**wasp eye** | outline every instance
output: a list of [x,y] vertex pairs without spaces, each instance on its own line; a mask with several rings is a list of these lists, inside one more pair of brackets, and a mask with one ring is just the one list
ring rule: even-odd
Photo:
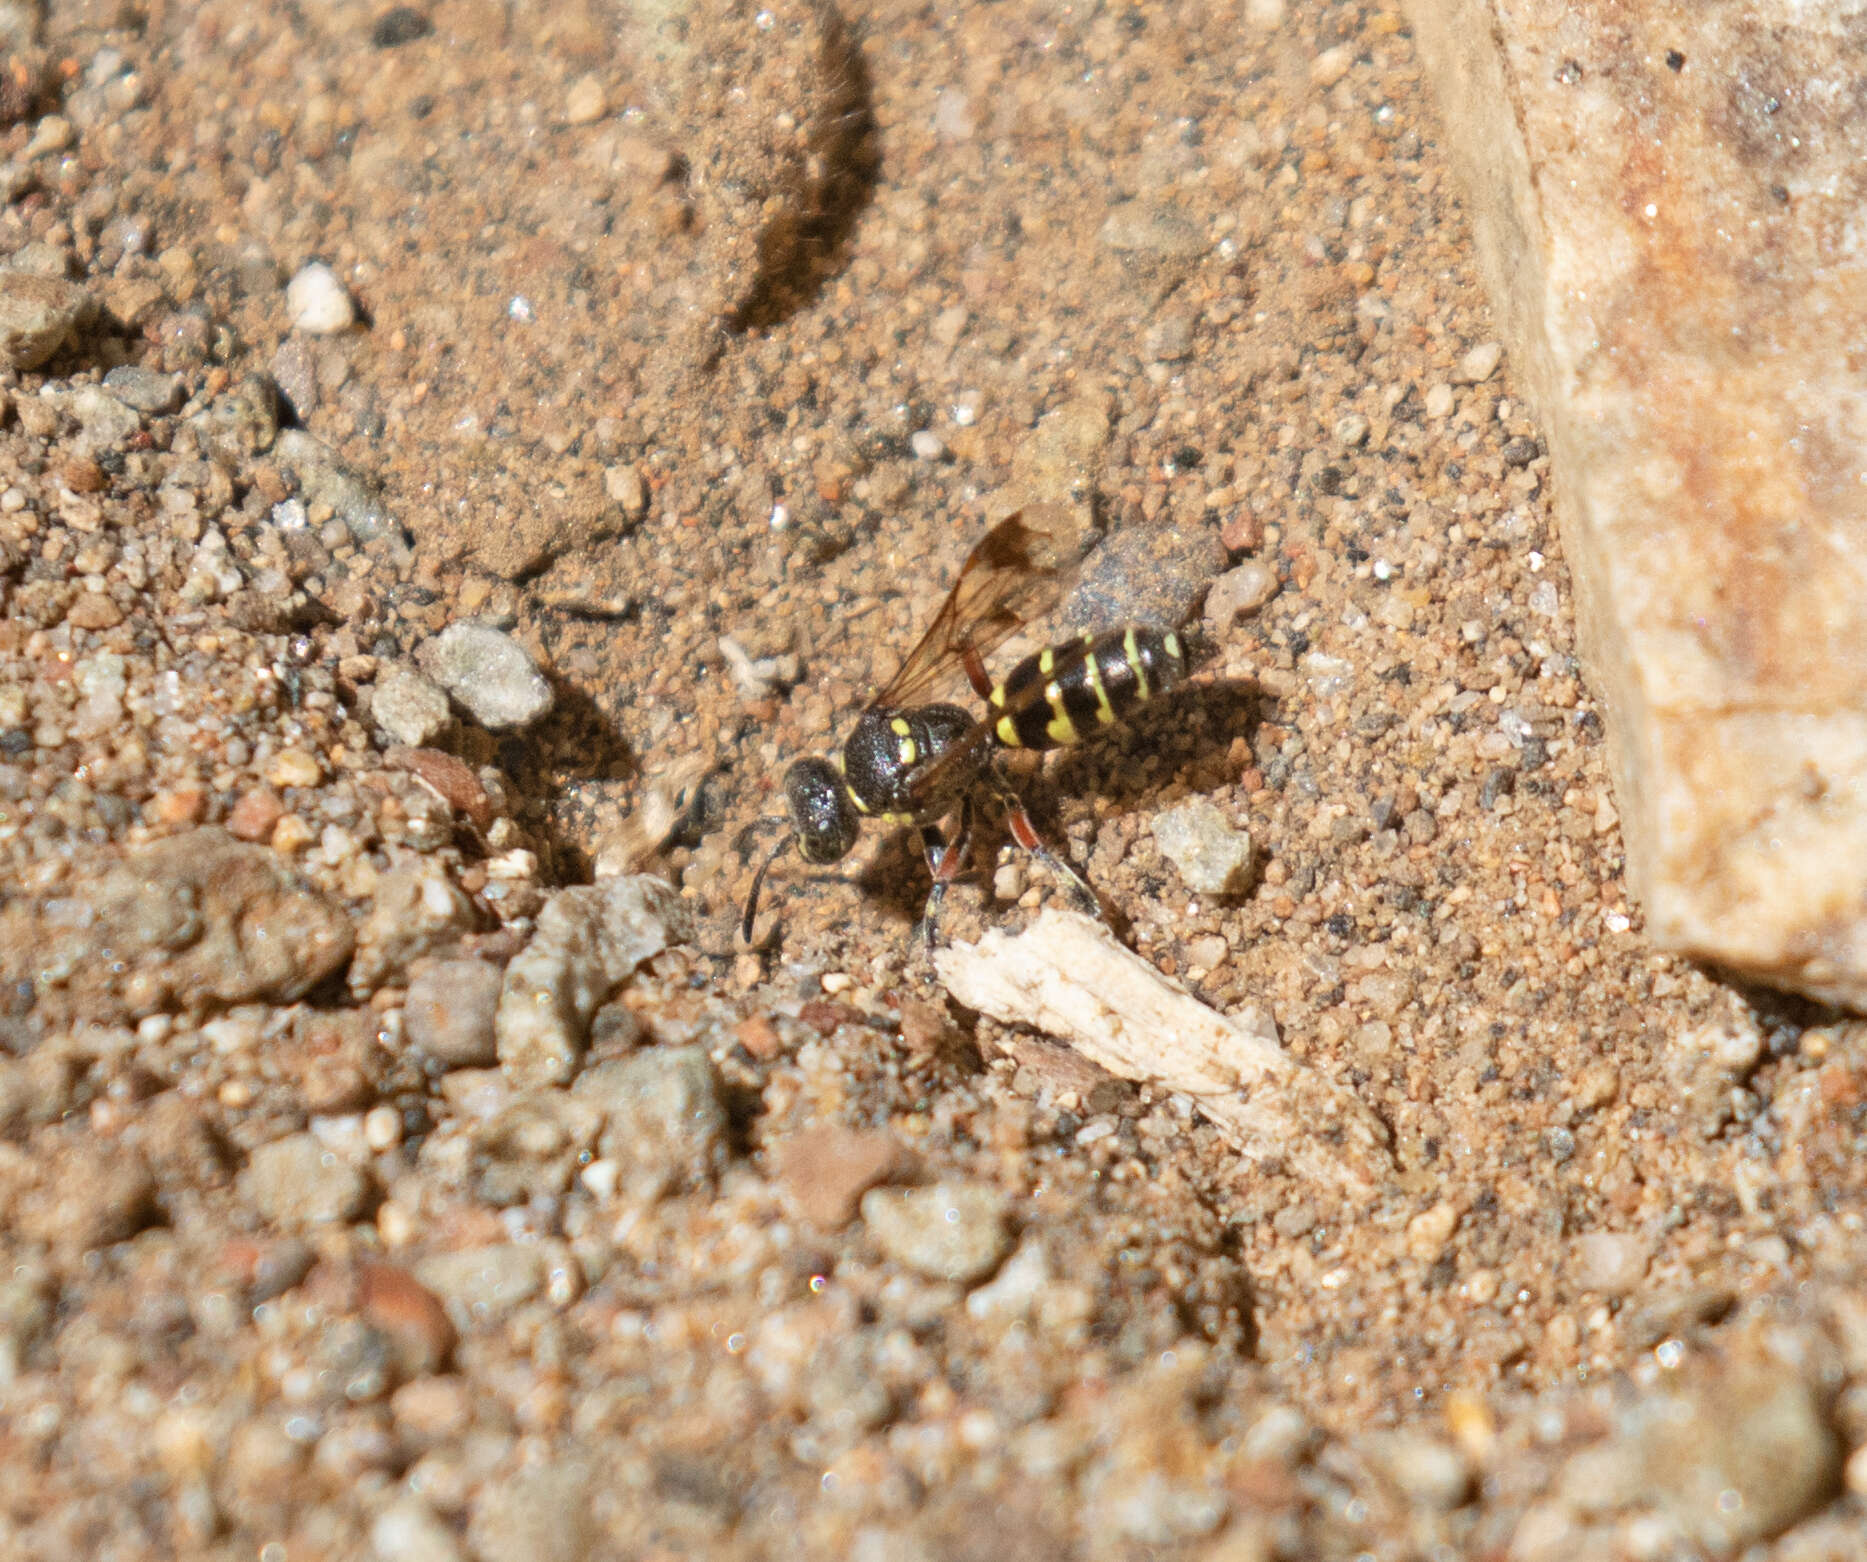
[[796,760],[787,770],[784,781],[786,799],[800,854],[809,862],[820,865],[839,861],[853,848],[861,825],[841,775],[832,764],[818,756]]

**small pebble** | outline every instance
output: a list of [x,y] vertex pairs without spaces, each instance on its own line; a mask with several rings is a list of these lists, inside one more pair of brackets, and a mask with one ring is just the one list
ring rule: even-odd
[[911,435],[909,441],[910,448],[915,457],[924,462],[937,462],[943,460],[947,453],[945,444],[938,435],[928,430],[918,430]]
[[77,135],[69,120],[62,115],[51,114],[40,118],[30,141],[21,155],[24,160],[29,161],[46,153],[64,151],[72,145]]
[[1194,340],[1194,321],[1192,316],[1184,311],[1175,310],[1165,313],[1150,324],[1144,336],[1143,349],[1148,360],[1161,363],[1180,362],[1191,356]]
[[601,1157],[618,1163],[624,1187],[635,1197],[649,1200],[675,1188],[705,1186],[727,1151],[728,1117],[718,1082],[704,1046],[652,1047],[631,1056],[597,1063],[575,1080],[574,1096],[600,1109],[605,1122],[597,1147]]
[[174,412],[182,403],[183,392],[179,377],[131,365],[122,365],[107,371],[103,381],[104,390],[127,406],[147,415],[161,415]]
[[373,24],[370,35],[372,44],[379,49],[397,48],[430,36],[434,30],[433,24],[423,12],[410,5],[398,5],[384,12]]
[[425,747],[445,729],[452,716],[446,692],[415,668],[404,663],[392,662],[380,669],[371,693],[370,717],[377,727],[394,741],[413,747]]
[[1013,1240],[1006,1226],[1007,1207],[1004,1195],[989,1187],[971,1183],[944,1183],[921,1189],[873,1189],[861,1199],[860,1208],[867,1229],[889,1258],[927,1279],[971,1285],[990,1276],[1004,1258]]
[[423,670],[486,728],[497,731],[523,728],[544,717],[553,707],[556,696],[527,651],[503,631],[477,621],[456,622],[421,647],[417,655]]
[[1636,1289],[1645,1276],[1651,1253],[1651,1243],[1636,1234],[1609,1232],[1588,1232],[1577,1237],[1571,1246],[1567,1278],[1575,1289],[1612,1297],[1623,1296]]
[[370,1261],[361,1266],[358,1278],[359,1303],[365,1318],[391,1340],[398,1370],[404,1380],[427,1376],[445,1370],[458,1336],[441,1301],[411,1273],[397,1264]]
[[1502,352],[1501,344],[1494,340],[1476,345],[1463,355],[1459,364],[1459,377],[1467,383],[1481,383],[1490,378],[1500,364]]
[[293,328],[315,335],[333,335],[347,330],[357,321],[353,299],[333,270],[323,262],[313,262],[300,269],[286,285],[287,314]]
[[545,1256],[534,1246],[514,1242],[432,1254],[416,1264],[416,1276],[422,1285],[436,1294],[446,1305],[457,1327],[502,1319],[541,1292],[548,1276]]
[[91,294],[75,282],[27,271],[0,268],[0,359],[15,369],[28,370],[41,366],[97,316],[97,305]]
[[1345,44],[1332,47],[1317,55],[1311,63],[1310,76],[1313,83],[1322,88],[1332,87],[1345,76],[1353,63],[1355,50],[1350,46]]
[[1413,1431],[1399,1431],[1366,1437],[1361,1445],[1364,1452],[1412,1502],[1433,1512],[1447,1512],[1465,1502],[1471,1493],[1472,1472],[1462,1452],[1436,1439]]
[[596,75],[584,75],[572,85],[565,99],[565,121],[572,125],[587,125],[602,119],[609,110],[603,82]]
[[282,789],[314,787],[323,777],[322,766],[314,755],[301,748],[289,747],[279,751],[268,766],[267,779],[274,786]]
[[1204,611],[1204,620],[1213,635],[1224,635],[1238,619],[1255,613],[1278,592],[1280,582],[1276,570],[1261,561],[1249,560],[1220,576],[1208,591]]
[[604,476],[606,493],[632,524],[638,522],[645,516],[649,502],[648,488],[638,469],[634,465],[620,464],[606,468]]
[[268,840],[284,812],[284,806],[275,791],[264,787],[256,787],[243,792],[227,816],[227,828],[230,834],[243,841],[256,842]]
[[446,1069],[491,1067],[497,1060],[494,1021],[503,977],[498,967],[477,959],[436,961],[418,972],[408,986],[403,1017],[410,1045]]
[[1161,853],[1173,862],[1185,886],[1199,894],[1237,895],[1249,888],[1254,846],[1249,833],[1234,826],[1213,802],[1197,797],[1157,814],[1151,829]]
[[464,1554],[451,1529],[418,1498],[410,1496],[401,1498],[377,1516],[370,1528],[370,1544],[377,1562],[461,1562]]
[[775,1176],[787,1200],[801,1217],[826,1230],[841,1226],[854,1216],[861,1195],[892,1172],[901,1156],[898,1146],[888,1134],[853,1130],[833,1125],[812,1126],[777,1143],[770,1152]]
[[1357,448],[1366,442],[1369,436],[1371,424],[1366,417],[1358,413],[1349,413],[1340,418],[1333,427],[1333,435],[1336,443],[1345,449]]
[[1424,410],[1428,416],[1436,419],[1445,418],[1452,412],[1455,404],[1454,392],[1449,384],[1440,382],[1429,388],[1424,397]]
[[1456,1205],[1442,1200],[1409,1220],[1406,1232],[1408,1250],[1411,1256],[1420,1262],[1432,1262],[1443,1253],[1459,1222],[1460,1214]]
[[342,1161],[309,1133],[298,1133],[256,1147],[240,1179],[241,1193],[274,1225],[290,1229],[304,1229],[354,1220],[366,1206],[370,1190],[367,1176],[357,1168]]

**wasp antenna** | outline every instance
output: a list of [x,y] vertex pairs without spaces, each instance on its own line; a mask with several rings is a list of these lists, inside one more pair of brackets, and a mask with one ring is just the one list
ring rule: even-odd
[[763,883],[769,870],[775,862],[793,843],[793,837],[788,836],[778,842],[757,869],[747,899],[741,927],[742,938],[749,946],[752,940],[758,902]]

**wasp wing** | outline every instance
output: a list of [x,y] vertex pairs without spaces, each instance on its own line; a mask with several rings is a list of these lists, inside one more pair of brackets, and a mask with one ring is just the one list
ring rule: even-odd
[[928,691],[946,674],[964,666],[969,655],[980,660],[1028,622],[1046,613],[1059,600],[1075,566],[1083,556],[1089,536],[1061,506],[1046,506],[1043,514],[1016,512],[989,530],[966,558],[956,582],[929,628],[890,681],[870,702],[869,709],[905,709],[925,702]]

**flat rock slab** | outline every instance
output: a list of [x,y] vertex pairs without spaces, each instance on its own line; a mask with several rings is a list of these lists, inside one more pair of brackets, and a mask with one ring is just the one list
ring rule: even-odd
[[1867,19],[1844,3],[1677,6],[1651,0],[1411,0],[1408,8],[1470,198],[1479,255],[1518,372],[1546,426],[1588,673],[1607,704],[1630,872],[1657,944],[1828,1000],[1867,1008],[1867,353],[1867,99],[1857,90]]

